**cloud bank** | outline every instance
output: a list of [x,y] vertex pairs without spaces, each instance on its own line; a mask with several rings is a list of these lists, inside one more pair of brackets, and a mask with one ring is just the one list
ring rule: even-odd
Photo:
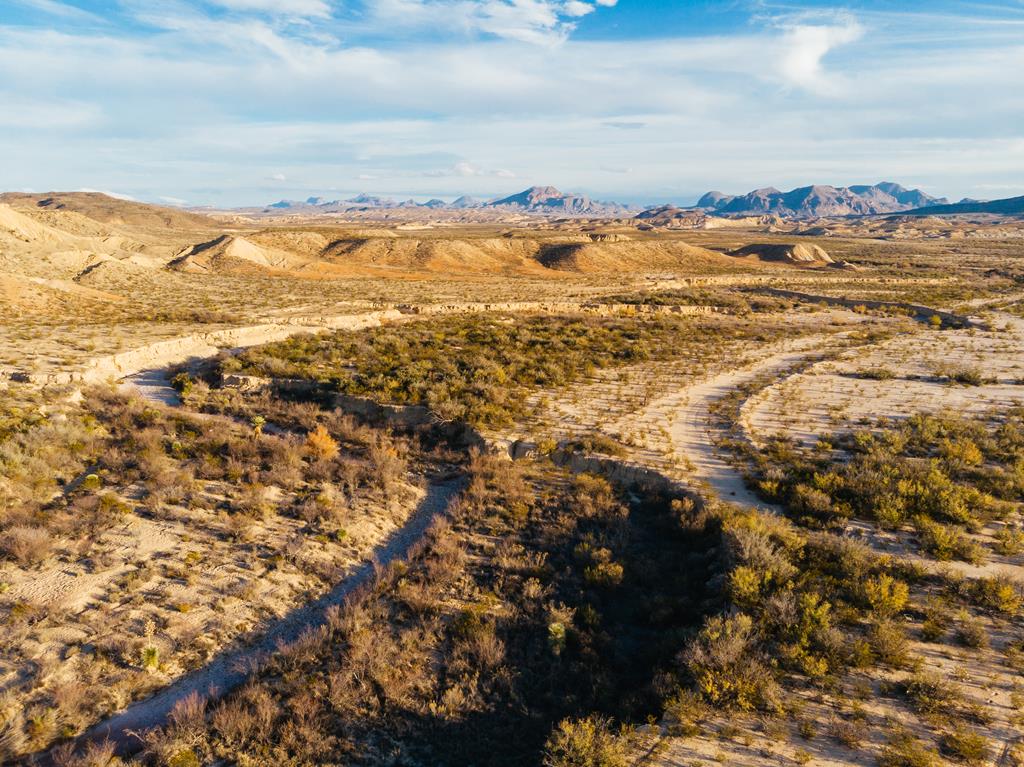
[[984,196],[984,184],[1024,193],[1024,108],[1018,80],[1024,64],[1020,13],[996,24],[971,17],[863,12],[753,13],[731,32],[660,28],[646,35],[620,34],[606,20],[637,11],[613,0],[373,0],[342,4],[324,0],[216,0],[152,3],[124,0],[119,15],[97,15],[84,3],[71,7],[53,0],[17,0],[22,16],[0,9],[0,137],[6,188],[112,188],[142,199],[168,197],[220,204],[246,204],[335,190],[413,195],[498,194],[532,183],[547,183],[628,199],[688,199],[709,187],[740,191],[767,184],[854,183],[893,179],[943,194]]

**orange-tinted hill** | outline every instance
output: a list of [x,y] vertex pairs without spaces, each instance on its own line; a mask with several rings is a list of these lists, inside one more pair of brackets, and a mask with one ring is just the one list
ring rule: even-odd
[[0,195],[0,202],[16,207],[34,207],[42,209],[74,212],[99,222],[116,226],[151,227],[178,229],[211,229],[217,223],[205,216],[173,208],[114,198],[98,192],[56,192],[41,194],[32,194],[8,192]]

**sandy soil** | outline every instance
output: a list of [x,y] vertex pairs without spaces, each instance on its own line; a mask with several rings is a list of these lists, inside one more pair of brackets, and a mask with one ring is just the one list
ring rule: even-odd
[[[875,263],[864,272],[760,268],[745,274],[725,273],[719,251],[749,245],[750,232],[704,233],[666,245],[654,234],[605,245],[582,232],[544,234],[557,248],[525,270],[518,249],[541,252],[523,233],[446,233],[352,232],[348,246],[325,252],[329,237],[306,231],[232,231],[222,252],[193,246],[220,240],[222,227],[181,219],[169,230],[143,210],[125,227],[74,213],[2,210],[0,251],[0,374],[15,372],[37,383],[131,377],[123,384],[162,406],[180,404],[163,371],[166,366],[299,333],[403,321],[440,312],[580,312],[589,297],[640,289],[765,287],[797,290],[849,305],[848,295],[977,313],[1021,297],[1019,291],[971,295],[989,288],[965,268],[1005,267],[1007,250],[999,244],[930,245],[922,269],[912,274],[898,259],[915,258],[922,245],[876,247],[863,241],[820,240],[836,259],[870,253]],[[101,710],[124,710],[92,733],[123,739],[128,730],[156,724],[187,693],[238,684],[237,660],[257,657],[324,620],[324,611],[372,574],[371,557],[389,560],[407,550],[446,503],[453,486],[432,486],[422,500],[411,486],[398,507],[354,509],[349,544],[305,541],[303,551],[314,559],[344,564],[346,574],[329,594],[300,568],[267,568],[238,554],[207,511],[169,506],[157,515],[130,513],[89,558],[63,551],[58,565],[35,572],[0,571],[9,598],[45,611],[46,619],[10,635],[0,658],[0,683],[11,691],[88,677],[105,688]],[[766,340],[684,350],[675,361],[599,373],[570,391],[538,393],[539,415],[518,429],[532,438],[604,435],[618,442],[626,457],[742,505],[763,506],[716,444],[726,433],[714,420],[714,407],[737,388],[769,382],[745,404],[740,419],[751,442],[780,430],[808,444],[820,434],[874,417],[947,407],[971,414],[1015,403],[1024,393],[1024,322],[997,313],[993,326],[1010,330],[916,331],[856,352],[841,353],[834,336],[869,318],[848,311],[766,317]],[[816,765],[872,764],[880,737],[859,751],[844,750],[823,734],[804,744],[790,729],[785,742],[755,720],[737,720],[734,733],[718,718],[708,730],[714,734],[686,741],[669,736],[652,754],[652,764],[794,764],[803,748]],[[995,651],[970,655],[961,649],[929,645],[917,648],[935,668],[970,665],[969,694],[998,713],[992,735],[1004,739],[1010,680]],[[978,365],[994,381],[972,388],[935,381],[937,365]],[[281,549],[297,538],[290,520],[275,517],[256,532],[260,547]],[[806,717],[823,722],[848,715],[839,696],[807,694]],[[850,525],[875,548],[908,557],[906,536]],[[310,246],[337,262],[315,274],[288,254]],[[995,558],[982,568],[955,565],[968,576],[1021,569],[1017,560]],[[885,715],[907,718],[898,708],[868,700],[863,704],[872,725],[881,729]],[[162,663],[150,673],[137,667],[140,642],[158,647]],[[769,326],[779,322],[800,325],[800,338],[773,344]],[[188,253],[197,275],[164,270],[171,259]],[[87,658],[86,646],[99,644],[118,661],[106,665]],[[896,374],[883,382],[857,376],[865,369],[886,367]],[[301,279],[258,273],[264,268],[307,271]],[[792,367],[824,352],[830,358],[794,375]],[[204,489],[213,503],[229,490],[212,484]],[[129,504],[138,498],[138,488],[116,489]],[[126,585],[145,571],[143,587]]]
[[162,724],[178,702],[194,694],[209,698],[223,695],[241,684],[261,660],[278,649],[299,639],[303,632],[325,626],[331,608],[341,605],[349,594],[374,577],[376,569],[404,556],[420,541],[434,520],[442,514],[461,487],[461,481],[452,481],[430,485],[405,523],[374,548],[370,558],[354,569],[322,597],[294,609],[262,630],[258,638],[251,642],[218,655],[207,664],[183,677],[154,695],[129,707],[92,728],[83,737],[87,740],[109,740],[118,744],[120,751],[135,744],[133,733]]
[[[806,371],[764,389],[746,403],[741,416],[753,441],[757,442],[765,435],[782,433],[806,445],[813,444],[819,436],[882,418],[900,419],[917,412],[936,412],[944,409],[979,416],[993,410],[1024,404],[1024,322],[1003,315],[996,324],[1009,329],[992,331],[923,331],[898,337],[865,349],[858,349],[817,364]],[[967,386],[949,382],[936,374],[946,369],[976,369],[987,381],[980,386]],[[862,376],[865,371],[886,371],[891,377],[877,381]]]

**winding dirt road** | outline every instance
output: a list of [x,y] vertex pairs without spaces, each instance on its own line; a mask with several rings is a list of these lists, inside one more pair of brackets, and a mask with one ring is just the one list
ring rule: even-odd
[[761,351],[768,355],[652,401],[644,409],[621,420],[610,428],[611,432],[627,430],[635,421],[667,424],[673,463],[689,483],[708,488],[722,499],[748,507],[781,511],[761,500],[748,488],[742,475],[715,447],[719,439],[729,436],[726,430],[713,422],[712,411],[716,403],[738,388],[768,373],[782,374],[788,369],[820,353],[829,342],[836,339],[837,335],[814,335],[768,346]]

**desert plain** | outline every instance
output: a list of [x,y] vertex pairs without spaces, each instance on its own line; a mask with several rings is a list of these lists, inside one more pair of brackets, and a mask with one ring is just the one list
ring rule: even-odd
[[0,195],[0,759],[9,764],[112,765],[312,764],[842,765],[1024,764],[1024,219],[983,213],[799,218],[662,213],[586,215],[435,209],[183,211],[85,193]]

